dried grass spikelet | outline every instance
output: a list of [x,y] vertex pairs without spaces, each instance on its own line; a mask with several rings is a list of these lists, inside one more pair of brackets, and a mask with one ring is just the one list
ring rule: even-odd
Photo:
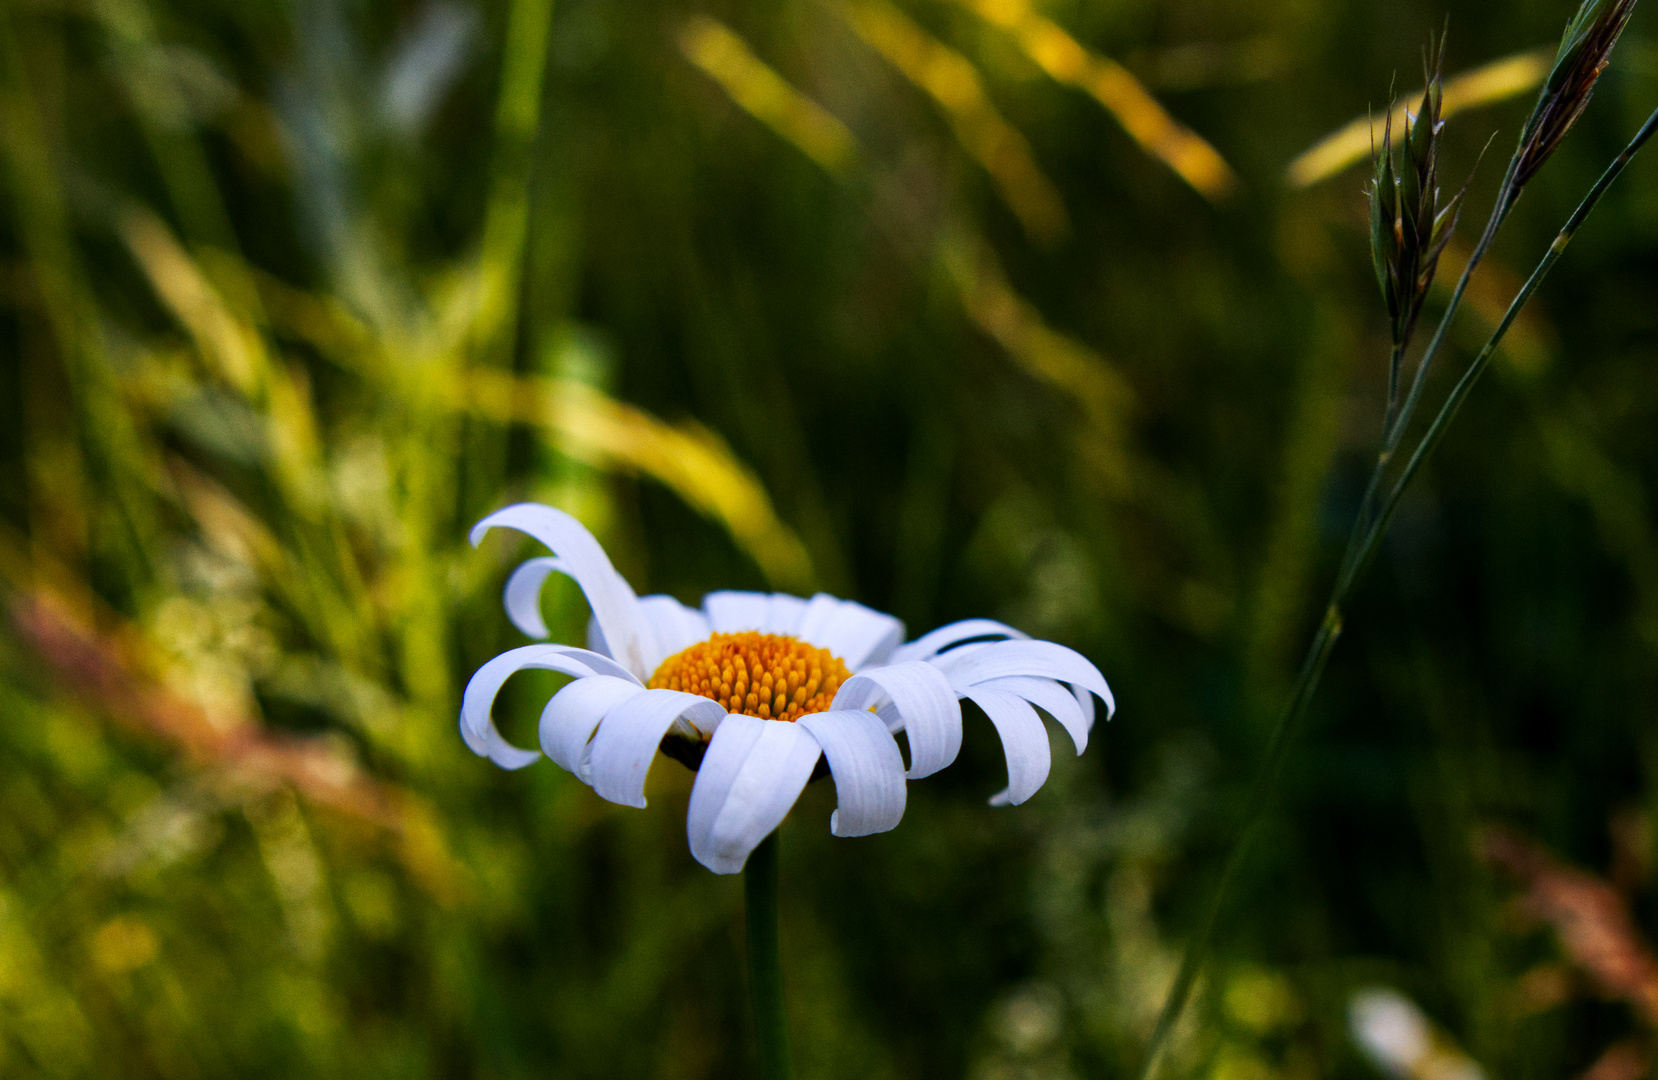
[[1384,130],[1381,145],[1374,154],[1374,174],[1370,189],[1372,255],[1375,273],[1389,313],[1395,346],[1402,346],[1410,337],[1443,251],[1455,227],[1462,200],[1462,191],[1441,206],[1437,171],[1440,138],[1444,124],[1441,118],[1444,45],[1442,37],[1436,47],[1431,41],[1425,61],[1426,87],[1415,116],[1406,111],[1402,145],[1396,157],[1393,144],[1391,111]]
[[1516,191],[1531,179],[1558,146],[1588,104],[1597,81],[1609,63],[1611,53],[1634,8],[1636,0],[1584,0],[1568,24],[1539,105],[1523,135],[1511,187]]
[[1658,959],[1641,932],[1624,895],[1600,877],[1562,863],[1538,844],[1513,831],[1489,826],[1475,833],[1475,850],[1484,861],[1507,870],[1525,886],[1516,910],[1527,922],[1539,921],[1553,927],[1564,955],[1604,997],[1625,1000],[1650,1027],[1658,1027]]

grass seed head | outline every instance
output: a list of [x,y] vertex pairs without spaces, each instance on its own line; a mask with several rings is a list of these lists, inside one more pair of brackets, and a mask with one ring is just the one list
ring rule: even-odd
[[1408,113],[1396,158],[1391,110],[1374,163],[1374,175],[1370,186],[1372,261],[1389,314],[1395,346],[1403,346],[1413,330],[1441,254],[1453,231],[1462,197],[1461,192],[1442,205],[1438,183],[1438,156],[1442,130],[1442,77],[1444,42],[1442,36],[1436,45],[1431,41],[1425,60],[1426,87],[1415,114]]
[[1541,102],[1523,135],[1511,188],[1516,191],[1531,179],[1551,155],[1586,108],[1598,80],[1610,62],[1610,55],[1634,9],[1636,0],[1584,0],[1564,31],[1555,62],[1545,83]]

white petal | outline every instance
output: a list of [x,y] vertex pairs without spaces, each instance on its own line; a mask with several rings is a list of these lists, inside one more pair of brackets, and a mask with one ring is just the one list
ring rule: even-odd
[[999,637],[1005,639],[1028,639],[1028,635],[997,621],[986,619],[968,619],[940,627],[909,643],[904,644],[893,653],[891,663],[895,663],[927,659],[961,642],[977,638]]
[[775,593],[770,595],[764,623],[759,629],[764,633],[793,636],[798,636],[799,627],[807,607],[807,601],[799,597],[782,593]]
[[509,578],[504,590],[503,603],[509,618],[518,629],[530,637],[543,639],[548,637],[550,633],[544,622],[539,603],[540,593],[547,578],[554,572],[564,572],[563,561],[555,557],[536,557],[528,560],[518,566]]
[[721,591],[705,595],[703,609],[710,624],[711,631],[717,633],[729,633],[760,630],[765,624],[769,606],[769,594],[735,591]]
[[807,602],[789,594],[731,591],[709,593],[704,599],[703,606],[712,632],[729,633],[748,631],[795,636]]
[[716,873],[731,874],[741,870],[753,849],[778,826],[799,797],[822,752],[809,730],[795,723],[732,714],[721,723],[709,745],[696,776],[688,808],[687,829],[692,856]]
[[[1072,685],[1071,690],[1082,710],[1088,730],[1091,730],[1095,722],[1095,707],[1093,695],[1086,690]],[[1109,710],[1114,710],[1114,702],[1107,698]],[[1108,719],[1110,715],[1110,711],[1108,711]]]
[[984,710],[996,728],[1003,744],[1009,772],[1009,787],[991,800],[994,805],[1017,805],[1027,800],[1039,789],[1049,774],[1051,759],[1047,732],[1039,717],[1027,702],[1013,694],[980,686],[969,688],[967,696]]
[[574,647],[554,645],[531,645],[517,648],[492,658],[475,672],[464,690],[460,721],[461,732],[468,747],[481,756],[486,756],[504,768],[517,769],[529,764],[540,756],[538,752],[513,747],[500,736],[490,716],[493,702],[501,687],[512,674],[525,669],[549,670],[580,677],[604,674],[631,680],[633,676],[608,658]]
[[655,658],[652,664],[652,671],[665,659],[709,638],[711,631],[708,620],[701,611],[687,607],[671,596],[654,595],[641,598],[640,603],[646,619],[651,623],[662,655]]
[[601,675],[576,680],[556,693],[544,709],[540,720],[539,737],[543,752],[562,768],[584,779],[582,766],[586,755],[588,743],[606,712],[619,702],[645,692],[637,682]]
[[644,784],[651,764],[661,742],[675,722],[684,716],[700,729],[714,730],[726,716],[722,707],[710,699],[673,690],[654,689],[629,697],[612,706],[604,715],[589,746],[587,763],[595,792],[610,801],[639,808],[645,807]]
[[916,780],[938,771],[954,761],[962,743],[962,721],[957,694],[944,674],[931,664],[919,661],[864,669],[841,686],[831,707],[836,710],[867,709],[871,704],[891,705],[881,710],[882,719],[889,719],[888,712],[895,712],[897,722],[906,733],[911,761],[908,777]]
[[836,785],[837,807],[831,818],[831,831],[835,836],[854,837],[890,830],[898,824],[905,808],[906,789],[902,756],[894,738],[879,718],[863,709],[807,714],[794,721],[809,730],[824,752]]
[[820,592],[808,602],[795,635],[806,642],[828,650],[855,671],[867,665],[884,663],[903,638],[903,623],[893,617],[873,610],[855,602],[841,600]]
[[1014,676],[1031,676],[1053,679],[1073,684],[1097,695],[1106,702],[1108,718],[1114,707],[1114,698],[1103,677],[1092,663],[1075,651],[1052,642],[1025,640],[963,646],[928,661],[945,672],[959,692],[967,687],[993,679]]
[[[1049,679],[1020,676],[992,680],[978,685],[1017,695],[1054,717],[1070,736],[1079,756],[1085,751],[1092,722],[1092,714],[1085,714],[1074,691],[1069,687]],[[1080,696],[1091,704],[1093,698],[1085,692]]]
[[659,654],[651,626],[645,619],[633,590],[616,570],[598,542],[576,518],[555,508],[531,503],[521,503],[504,508],[483,519],[472,530],[471,541],[476,546],[491,527],[509,527],[522,531],[543,543],[564,563],[562,569],[580,585],[602,630],[611,654],[639,678],[646,678],[652,669],[648,659]]

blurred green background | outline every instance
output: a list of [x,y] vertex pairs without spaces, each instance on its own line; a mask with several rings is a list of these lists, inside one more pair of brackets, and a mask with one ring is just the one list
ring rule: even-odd
[[[614,0],[3,0],[0,37],[0,1074],[22,1077],[731,1077],[752,1075],[739,883],[693,863],[683,833],[690,773],[659,760],[647,811],[613,807],[548,762],[510,775],[465,751],[454,723],[464,679],[518,636],[498,607],[504,574],[529,545],[463,542],[470,523],[504,502],[533,497],[578,513],[641,592],[822,588],[896,613],[912,632],[987,614],[1084,651],[1114,684],[1121,712],[1024,807],[988,809],[1004,765],[981,715],[955,768],[912,786],[902,826],[874,839],[830,838],[831,785],[813,785],[783,829],[783,957],[801,1077],[1129,1077],[1233,835],[1244,789],[1326,590],[1380,425],[1388,331],[1369,266],[1361,167],[1287,177],[1301,152],[1413,87],[1442,5],[1367,0],[803,0],[687,6]],[[1477,1063],[1489,1077],[1643,1076],[1658,1014],[1654,818],[1658,810],[1658,421],[1658,160],[1638,160],[1581,233],[1407,502],[1363,591],[1164,1073],[1232,1080],[1380,1076],[1349,1023],[1354,993],[1380,985],[1411,999],[1437,1032],[1402,1075]],[[1466,359],[1592,178],[1658,99],[1658,53],[1639,11],[1587,116],[1521,202],[1451,339]],[[1497,133],[1469,194],[1473,235],[1530,99],[1523,68],[1570,16],[1567,0],[1472,0],[1450,10],[1449,75],[1504,60],[1488,103],[1451,119],[1445,177],[1464,176]],[[522,743],[552,683],[523,678],[496,713]],[[1496,824],[1562,861],[1484,861],[1475,839]],[[587,616],[578,594],[548,588],[549,623],[576,641]]]

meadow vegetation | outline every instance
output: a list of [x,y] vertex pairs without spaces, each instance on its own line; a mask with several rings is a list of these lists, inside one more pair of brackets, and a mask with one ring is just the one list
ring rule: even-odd
[[[548,763],[508,775],[467,752],[455,727],[461,687],[480,662],[524,640],[499,612],[502,582],[530,546],[466,530],[507,501],[543,500],[580,516],[639,588],[695,602],[711,588],[823,589],[897,614],[915,633],[985,614],[1084,652],[1111,680],[1120,708],[1079,759],[1056,731],[1053,779],[1021,808],[987,808],[1005,772],[989,722],[971,711],[961,764],[911,787],[903,824],[872,839],[831,839],[829,785],[812,785],[781,832],[782,957],[798,1076],[998,1080],[1135,1076],[1184,949],[1200,929],[1381,444],[1398,322],[1376,289],[1365,186],[1391,104],[1417,106],[1424,44],[1448,13],[1430,4],[1289,0],[797,0],[690,7],[597,0],[7,1],[0,27],[0,1074],[23,1077],[728,1077],[753,1075],[740,883],[693,863],[683,835],[690,773],[659,760],[646,811],[615,807]],[[1365,1017],[1407,1007],[1433,1034],[1404,1073],[1637,1080],[1658,1043],[1658,451],[1658,160],[1636,158],[1508,333],[1345,605],[1344,632],[1236,880],[1160,1075],[1239,1079],[1382,1076],[1357,1036]],[[1561,0],[1469,1],[1450,10],[1438,172],[1447,199],[1474,173],[1418,325],[1427,336],[1472,249],[1572,7]],[[1442,400],[1596,177],[1658,103],[1658,53],[1639,9],[1585,113],[1518,199],[1467,292],[1423,393]],[[496,716],[525,745],[553,676],[513,683]],[[555,638],[580,641],[588,611],[574,588],[555,582],[544,604]]]

